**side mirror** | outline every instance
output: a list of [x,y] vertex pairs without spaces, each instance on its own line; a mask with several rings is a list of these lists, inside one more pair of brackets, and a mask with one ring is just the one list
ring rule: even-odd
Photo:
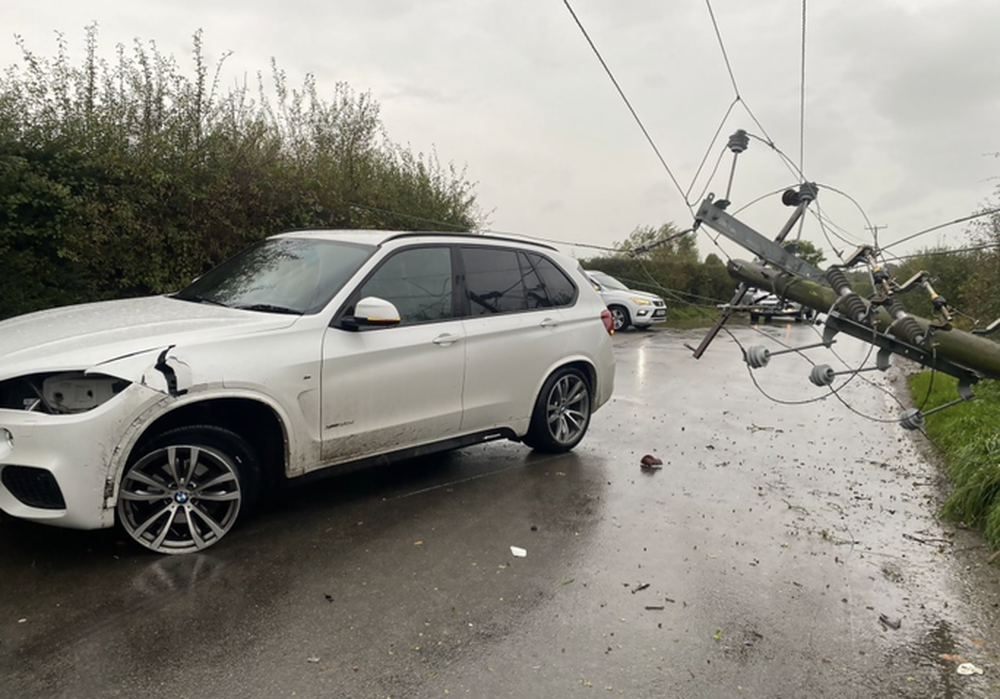
[[389,327],[397,325],[401,322],[400,315],[393,303],[377,297],[365,297],[357,302],[353,316],[345,316],[340,323],[341,328],[352,330],[358,330],[363,327]]

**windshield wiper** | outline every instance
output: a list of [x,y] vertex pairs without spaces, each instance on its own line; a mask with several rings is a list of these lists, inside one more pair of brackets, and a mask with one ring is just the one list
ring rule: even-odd
[[179,294],[174,294],[170,298],[198,303],[203,303],[225,307],[229,307],[227,304],[220,301],[203,296],[191,295],[182,296]]
[[262,303],[248,305],[236,306],[234,307],[241,310],[257,311],[297,315],[303,315],[302,311],[287,307]]

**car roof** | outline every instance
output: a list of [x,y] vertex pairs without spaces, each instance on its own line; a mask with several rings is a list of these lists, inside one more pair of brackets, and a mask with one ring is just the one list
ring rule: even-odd
[[356,229],[305,229],[285,232],[271,237],[278,238],[282,237],[307,238],[341,241],[376,246],[380,246],[392,240],[407,238],[434,240],[448,238],[472,242],[489,241],[513,243],[558,251],[555,247],[527,238],[519,238],[467,232],[419,231]]

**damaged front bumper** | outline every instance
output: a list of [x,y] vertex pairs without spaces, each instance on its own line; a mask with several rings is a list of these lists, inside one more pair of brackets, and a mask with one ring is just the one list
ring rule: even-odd
[[93,529],[113,526],[115,485],[125,457],[124,444],[136,430],[135,417],[143,414],[149,406],[185,392],[190,384],[189,372],[164,350],[153,355],[152,365],[149,353],[105,363],[86,371],[56,372],[3,382],[3,400],[0,404],[0,509],[12,516],[70,528]]

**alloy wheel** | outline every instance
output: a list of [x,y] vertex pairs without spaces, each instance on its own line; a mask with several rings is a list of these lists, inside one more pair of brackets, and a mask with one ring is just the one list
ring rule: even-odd
[[220,540],[235,524],[243,499],[238,467],[232,458],[214,449],[197,445],[178,444],[163,447],[146,454],[130,468],[123,478],[118,500],[118,516],[126,531],[139,543],[159,553],[177,554],[205,549]]
[[567,373],[559,378],[553,385],[546,400],[546,421],[549,433],[558,444],[571,444],[579,440],[589,423],[590,407],[590,398],[588,386],[577,373]]
[[624,329],[627,323],[627,316],[625,311],[620,308],[617,307],[609,309],[612,316],[613,328],[616,332]]

